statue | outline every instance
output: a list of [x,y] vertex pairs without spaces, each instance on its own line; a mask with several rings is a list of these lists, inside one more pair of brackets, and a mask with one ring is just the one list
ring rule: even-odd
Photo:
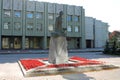
[[58,64],[68,63],[68,54],[67,47],[66,32],[66,28],[63,28],[62,24],[63,26],[63,14],[62,10],[59,14],[59,15],[56,19],[55,24],[55,28],[54,32],[51,33],[50,43],[49,50],[49,63]]
[[65,34],[66,28],[63,28],[62,23],[63,25],[63,18],[62,20],[63,14],[63,13],[64,12],[60,11],[59,15],[56,19],[55,24],[55,28],[54,32],[51,33],[51,36],[55,36],[53,37],[58,36],[66,36],[66,32]]

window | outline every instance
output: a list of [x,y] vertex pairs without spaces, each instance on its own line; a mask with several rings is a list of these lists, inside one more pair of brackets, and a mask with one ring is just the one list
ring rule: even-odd
[[15,29],[16,30],[20,30],[21,26],[22,25],[18,22],[16,22],[14,23]]
[[4,10],[4,17],[10,17],[11,15],[11,11],[9,10]]
[[49,31],[53,31],[53,25],[51,23],[48,27],[48,29]]
[[79,27],[77,26],[75,26],[75,32],[79,32]]
[[67,21],[72,21],[72,15],[68,15],[67,17]]
[[53,14],[51,13],[52,14],[48,14],[48,19],[53,20]]
[[4,29],[9,29],[10,22],[5,22],[4,25]]
[[38,37],[26,37],[25,40],[25,47],[26,49],[33,48],[31,49],[36,49],[40,48],[41,39]]
[[2,39],[2,48],[7,49],[9,48],[9,38],[5,37],[3,38]]
[[40,38],[36,37],[33,39],[34,44],[33,48],[36,49],[40,48]]
[[68,32],[72,32],[72,26],[68,26],[67,29]]
[[36,13],[36,18],[38,19],[42,19],[43,17],[43,13],[39,12]]
[[42,24],[38,23],[37,24],[37,30],[42,31]]
[[27,23],[27,29],[29,30],[33,30],[33,23]]
[[79,16],[74,16],[74,21],[77,21],[75,22],[79,21]]
[[27,12],[27,18],[33,18],[33,12]]
[[15,11],[14,13],[14,17],[19,17],[17,18],[21,17],[21,11]]
[[36,1],[34,0],[28,0],[31,1]]
[[16,49],[20,49],[21,47],[21,38],[17,37],[15,37],[14,40],[14,48]]

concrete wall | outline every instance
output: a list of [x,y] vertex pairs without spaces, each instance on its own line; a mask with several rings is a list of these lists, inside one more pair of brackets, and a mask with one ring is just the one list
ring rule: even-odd
[[92,17],[85,17],[85,31],[86,35],[85,33],[85,39],[88,39],[93,40],[94,38],[94,34],[93,30],[94,22],[93,24],[94,20]]
[[108,28],[109,25],[106,23],[91,17],[86,17],[85,20],[85,32],[86,34],[85,39],[87,40],[91,40],[92,45],[90,46],[94,45],[92,46],[97,48],[98,47],[104,47],[106,42],[108,39],[108,31],[109,33]]
[[106,42],[108,39],[108,25],[105,23],[101,21],[97,20],[95,20],[95,47],[104,47]]

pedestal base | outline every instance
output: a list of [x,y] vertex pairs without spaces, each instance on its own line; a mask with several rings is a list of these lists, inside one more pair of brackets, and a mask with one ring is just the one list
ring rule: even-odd
[[52,64],[48,62],[48,58],[37,58],[21,59],[19,62],[21,68],[25,77],[40,76],[52,75],[63,74],[67,74],[80,73],[84,72],[95,71],[106,70],[115,69],[119,68],[119,67],[112,65],[104,63],[100,61],[96,61],[83,58],[79,57],[73,57],[75,56],[71,57],[70,57],[67,64]]
[[51,37],[50,41],[49,54],[49,63],[58,64],[67,63],[68,61],[68,55],[67,46],[67,42],[66,37],[60,36],[58,37]]

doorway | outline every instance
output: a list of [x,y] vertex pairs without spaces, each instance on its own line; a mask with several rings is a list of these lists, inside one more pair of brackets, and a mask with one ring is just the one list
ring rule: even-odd
[[2,39],[2,49],[21,49],[22,42],[22,38],[20,37],[15,37],[7,36],[3,36]]

